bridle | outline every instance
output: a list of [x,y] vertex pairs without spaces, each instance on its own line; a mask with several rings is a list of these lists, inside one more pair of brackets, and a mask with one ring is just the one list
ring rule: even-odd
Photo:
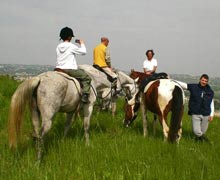
[[[122,84],[120,77],[118,72],[115,73],[118,75],[118,80],[120,84],[122,91],[123,92],[124,92],[126,98],[129,99],[128,96],[129,96],[126,91],[126,87],[123,87]],[[131,78],[133,81],[133,86],[131,90],[129,87],[129,91],[131,95],[132,93],[133,89],[134,90],[134,94],[137,90],[138,84],[134,81],[136,80]]]

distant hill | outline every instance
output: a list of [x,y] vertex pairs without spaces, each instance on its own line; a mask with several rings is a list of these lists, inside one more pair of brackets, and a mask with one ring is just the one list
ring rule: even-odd
[[18,74],[29,74],[30,76],[34,76],[39,74],[43,72],[50,71],[54,69],[54,67],[49,65],[30,65],[14,64],[0,64],[0,74],[5,74],[9,75],[14,76]]
[[[48,71],[52,71],[54,68],[54,66],[48,65],[31,65],[13,64],[0,64],[0,75],[8,75],[16,77],[17,76],[26,76],[30,77],[35,76],[41,73]],[[174,79],[188,83],[197,83],[199,79],[199,76],[195,76],[184,74],[170,74],[170,76],[173,80]],[[214,78],[210,78],[210,84],[213,89],[215,92],[215,100],[216,98],[219,102],[220,96],[220,77],[216,77]],[[128,73],[130,72],[125,72]]]

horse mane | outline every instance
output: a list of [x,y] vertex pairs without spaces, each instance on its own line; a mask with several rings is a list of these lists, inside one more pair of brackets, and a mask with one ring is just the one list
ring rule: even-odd
[[[123,76],[126,78],[127,82],[132,84],[134,81],[134,79],[132,78],[126,73],[120,70],[116,70],[116,72],[115,70],[116,74]],[[118,77],[119,79],[121,78],[119,77]]]

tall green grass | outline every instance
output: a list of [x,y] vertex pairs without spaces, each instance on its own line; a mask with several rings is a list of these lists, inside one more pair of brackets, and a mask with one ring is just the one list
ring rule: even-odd
[[[119,100],[116,117],[113,120],[110,112],[100,112],[96,106],[92,117],[90,129],[90,146],[85,146],[83,125],[82,118],[78,118],[73,124],[67,137],[63,137],[64,126],[65,122],[65,114],[59,113],[55,116],[52,128],[46,137],[44,157],[41,163],[37,163],[36,158],[35,146],[31,137],[32,129],[29,113],[25,117],[23,128],[23,140],[21,145],[18,150],[14,152],[9,150],[8,146],[7,131],[7,121],[9,104],[11,96],[18,85],[18,83],[7,77],[0,77],[0,115],[1,119],[0,124],[0,179],[20,180],[21,179],[50,179],[99,179],[115,179],[119,180],[136,179],[176,179],[180,180],[199,179],[219,179],[220,153],[220,124],[217,118],[210,124],[207,135],[212,142],[211,144],[205,143],[195,143],[192,134],[190,117],[184,113],[183,124],[183,136],[180,141],[179,145],[167,143],[163,141],[162,129],[158,122],[156,134],[154,137],[152,130],[152,121],[149,119],[149,136],[144,139],[142,131],[142,121],[139,115],[130,128],[125,128],[122,123],[123,117],[123,98]],[[6,104],[2,107],[2,102]],[[152,119],[152,114],[150,114],[150,119]]]

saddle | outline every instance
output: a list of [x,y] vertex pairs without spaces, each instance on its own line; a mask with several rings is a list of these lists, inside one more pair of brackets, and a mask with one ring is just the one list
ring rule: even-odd
[[114,94],[114,96],[120,93],[121,92],[117,90],[117,78],[114,78],[107,73],[99,66],[95,64],[93,64],[93,67],[102,72],[107,76],[107,78],[111,83],[111,89],[114,90],[113,96]]
[[64,73],[68,75],[63,69],[58,68],[54,68],[54,72],[55,71]]
[[70,80],[74,81],[74,84],[76,79],[79,83],[81,88],[83,87],[83,86],[80,80],[76,78],[71,76],[62,69],[58,68],[55,68],[54,71],[64,73],[65,74],[64,77],[69,79]]
[[168,74],[163,72],[159,73],[155,73],[151,76],[147,78],[146,78],[141,82],[140,87],[140,91],[142,91],[143,92],[145,87],[146,87],[149,82],[159,79],[168,79]]

